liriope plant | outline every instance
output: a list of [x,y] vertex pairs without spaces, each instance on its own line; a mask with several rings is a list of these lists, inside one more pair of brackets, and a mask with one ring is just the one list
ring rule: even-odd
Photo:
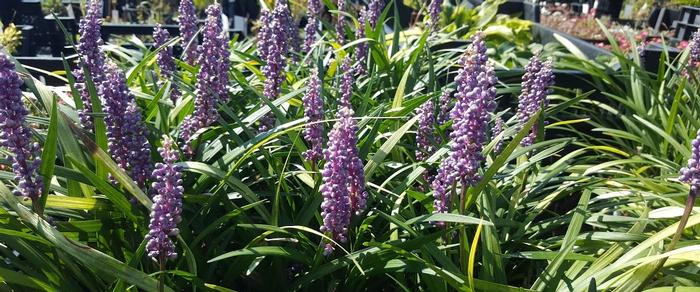
[[[219,6],[210,6],[199,46],[187,2],[182,0],[181,37],[171,38],[159,34],[152,49],[132,39],[135,50],[94,42],[89,51],[80,49],[89,38],[78,40],[78,71],[66,64],[67,87],[57,89],[44,86],[23,67],[4,57],[0,85],[14,112],[0,108],[1,131],[21,131],[21,145],[1,146],[8,158],[2,161],[0,195],[4,200],[0,225],[0,278],[14,290],[89,291],[160,290],[348,290],[511,291],[600,287],[621,288],[646,281],[633,266],[652,267],[661,257],[641,256],[675,233],[671,221],[652,218],[654,210],[687,191],[687,186],[668,178],[687,157],[658,158],[658,153],[635,153],[639,158],[617,159],[652,144],[634,147],[636,139],[598,138],[578,127],[584,123],[621,136],[618,124],[585,114],[618,107],[605,106],[595,94],[621,95],[626,89],[651,84],[628,76],[646,76],[635,62],[617,56],[624,69],[640,75],[600,75],[603,64],[562,54],[558,60],[532,59],[524,77],[509,79],[510,72],[492,69],[481,34],[476,34],[469,45],[459,43],[453,48],[439,48],[447,37],[430,29],[404,34],[399,30],[383,33],[391,3],[380,13],[380,3],[372,0],[361,15],[345,4],[342,21],[330,22],[322,17],[310,48],[303,51],[269,47],[291,42],[287,36],[299,33],[282,1],[256,39],[226,41],[218,22]],[[598,92],[581,93],[552,86],[552,68],[577,64],[602,80]],[[666,74],[667,86],[688,94],[675,67]],[[170,72],[170,46],[190,47],[174,60],[177,69]],[[99,19],[89,18],[81,28],[99,34]],[[641,175],[654,172],[643,159],[660,162],[659,176]],[[676,112],[692,117],[696,111],[678,105]],[[673,264],[689,254],[669,251]],[[670,274],[650,285],[661,286],[675,278]],[[26,169],[13,167],[23,158],[33,162]],[[94,77],[92,65],[104,68],[102,77]],[[629,85],[605,80],[630,77]],[[669,127],[687,127],[687,120],[678,120]],[[14,195],[28,192],[29,201]],[[669,146],[684,153],[671,139]],[[691,215],[688,227],[699,221]],[[365,33],[345,34],[361,28]]]

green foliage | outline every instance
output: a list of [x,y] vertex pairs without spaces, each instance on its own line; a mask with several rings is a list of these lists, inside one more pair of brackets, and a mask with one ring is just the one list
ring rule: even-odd
[[[155,291],[162,274],[166,290],[183,291],[344,291],[373,290],[434,291],[631,290],[699,285],[697,257],[700,216],[692,213],[677,248],[666,249],[689,187],[677,181],[677,171],[690,158],[689,143],[700,126],[696,76],[682,77],[687,54],[673,61],[665,54],[658,72],[644,72],[635,51],[630,57],[619,52],[613,38],[614,56],[606,63],[581,58],[570,44],[527,45],[529,23],[496,16],[491,3],[475,11],[453,6],[446,12],[455,23],[432,36],[417,28],[385,35],[379,30],[366,31],[370,48],[369,73],[355,80],[352,101],[358,123],[358,147],[365,167],[370,209],[352,219],[348,239],[332,256],[323,256],[320,209],[320,165],[312,165],[300,155],[308,148],[300,133],[307,125],[301,103],[311,67],[323,65],[323,93],[326,104],[325,129],[332,127],[338,98],[338,57],[350,53],[359,42],[350,42],[342,48],[333,42],[332,24],[324,23],[323,39],[289,65],[281,96],[272,102],[261,99],[263,77],[254,39],[232,41],[230,103],[219,105],[220,121],[200,132],[193,158],[178,163],[184,171],[184,208],[177,241],[178,259],[167,263],[164,271],[144,251],[151,200],[104,151],[104,128],[90,134],[77,127],[74,80],[66,65],[67,88],[48,88],[19,65],[34,112],[28,119],[35,127],[34,138],[43,144],[41,172],[48,187],[38,207],[10,195],[15,182],[6,159],[0,160],[0,202],[0,279],[14,291]],[[498,115],[506,121],[503,134],[488,138],[481,182],[465,192],[464,213],[432,214],[432,193],[422,174],[435,168],[448,152],[449,140],[437,145],[439,149],[425,162],[415,160],[416,108],[452,87],[458,61],[467,45],[461,40],[480,29],[493,31],[488,42],[494,62],[520,67],[536,51],[556,58],[557,68],[584,71],[589,77],[576,84],[560,84],[549,96],[549,105],[523,127],[514,115],[521,73],[498,65]],[[163,133],[177,138],[179,123],[192,111],[196,70],[182,63],[177,78],[158,87],[154,52],[135,38],[129,38],[130,48],[106,45],[105,50],[122,67],[150,130],[149,140],[156,148]],[[544,129],[536,144],[523,148],[519,143],[533,125]],[[276,127],[265,133],[256,133],[258,120],[272,111]],[[170,102],[170,83],[176,83],[184,95],[175,105]],[[667,256],[669,260],[655,273],[654,265]],[[502,140],[506,146],[498,154],[492,149]],[[434,226],[433,221],[447,221],[445,229]],[[586,91],[569,89],[585,85]]]

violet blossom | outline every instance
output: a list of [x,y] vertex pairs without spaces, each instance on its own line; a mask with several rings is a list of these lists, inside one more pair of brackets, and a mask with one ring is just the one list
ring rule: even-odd
[[178,8],[179,16],[179,25],[180,35],[182,39],[183,53],[183,57],[190,65],[194,66],[197,61],[197,55],[196,50],[198,42],[197,38],[195,36],[198,30],[196,12],[193,0],[181,0]]
[[[262,72],[266,79],[264,83],[263,95],[271,101],[277,98],[281,91],[281,86],[286,77],[284,71],[286,64],[286,57],[289,52],[288,42],[289,40],[290,26],[289,22],[291,19],[286,1],[278,1],[272,12],[266,12],[266,21],[260,31],[259,43],[258,47],[266,48],[261,52],[261,57],[265,62]],[[261,119],[260,132],[266,131],[273,127],[274,123],[274,118],[269,114]]]
[[[365,187],[363,163],[359,156],[357,145],[357,126],[353,117],[354,113],[349,101],[352,94],[351,87],[345,87],[344,84],[352,84],[353,77],[350,68],[350,60],[347,56],[343,63],[345,70],[341,69],[342,74],[340,92],[341,96],[337,116],[338,120],[330,131],[328,144],[324,152],[326,162],[322,171],[323,183],[320,189],[323,196],[322,210],[323,226],[319,229],[328,235],[336,241],[343,243],[347,241],[348,226],[353,213],[358,214],[366,207],[367,193]],[[325,246],[325,255],[331,254],[334,249],[334,245],[328,242]]]
[[222,30],[221,17],[221,7],[217,5],[211,5],[206,9],[207,17],[203,34],[203,42],[198,48],[199,57],[198,62],[200,69],[198,73],[195,94],[194,112],[183,121],[180,130],[180,136],[185,143],[183,150],[188,155],[192,155],[194,151],[191,146],[196,132],[214,123],[218,119],[217,103],[228,101],[228,84],[229,50],[228,41]]
[[[172,45],[161,49],[157,55],[157,63],[160,70],[160,75],[162,79],[172,79],[174,77],[176,70],[176,66],[173,54],[173,50]],[[157,24],[154,30],[153,36],[155,41],[154,46],[157,48],[164,46],[170,38],[168,31],[162,28],[161,24]],[[174,82],[171,82],[171,89],[170,98],[173,103],[174,104],[181,95],[177,86]]]
[[316,39],[316,32],[319,27],[320,22],[319,19],[321,11],[321,4],[320,0],[309,0],[307,6],[308,4],[307,24],[305,28],[305,33],[304,48],[303,46],[305,52],[310,52],[314,43]]
[[322,159],[323,157],[323,132],[324,128],[322,123],[324,112],[323,108],[324,106],[323,100],[321,95],[322,83],[317,69],[313,69],[308,84],[308,89],[302,100],[304,108],[304,115],[307,119],[307,127],[305,128],[303,133],[304,137],[311,146],[308,150],[303,153],[304,158],[314,163]]
[[[491,138],[494,139],[503,132],[504,128],[504,123],[503,119],[499,116],[500,117],[496,117],[492,131]],[[504,142],[504,138],[501,138],[494,147],[493,150],[494,153],[499,153],[501,150]]]
[[[362,42],[356,45],[355,52],[355,58],[357,61],[355,68],[359,74],[364,74],[366,71],[366,64],[369,47],[368,42]],[[358,20],[358,26],[355,31],[355,39],[359,40],[366,37],[366,32],[365,30],[366,26],[369,22],[369,10],[364,6],[360,13]]]
[[88,0],[85,15],[79,22],[79,33],[80,37],[77,47],[82,67],[78,68],[74,73],[76,79],[75,86],[79,94],[83,105],[83,109],[78,111],[81,124],[85,129],[92,130],[93,126],[93,120],[91,116],[92,110],[92,102],[89,89],[87,82],[87,75],[84,69],[88,70],[91,79],[96,89],[103,80],[103,68],[105,60],[105,56],[101,49],[103,42],[101,35],[102,9],[102,0]]
[[690,184],[691,192],[695,194],[700,190],[700,130],[698,130],[696,138],[692,141],[691,146],[691,157],[688,161],[687,166],[682,168],[680,171],[681,175],[679,179],[682,183],[683,182]]
[[442,7],[444,0],[431,0],[431,1],[428,8],[430,17],[428,24],[429,24],[429,27],[433,32],[437,30],[439,25],[440,15],[442,11]]
[[172,238],[180,234],[177,225],[181,220],[183,190],[181,177],[182,175],[180,166],[176,164],[180,156],[175,148],[175,143],[171,138],[164,136],[161,147],[159,151],[163,159],[163,163],[157,163],[153,175],[156,181],[152,185],[157,194],[153,199],[153,205],[150,215],[149,232],[145,238],[148,242],[146,248],[150,257],[163,260],[168,259],[174,259],[178,256]]
[[346,12],[347,8],[346,0],[336,0],[336,5],[339,12],[336,14],[335,25],[337,43],[341,44],[341,45],[345,43],[345,15],[342,13]]
[[150,155],[150,144],[147,139],[148,131],[142,119],[142,115],[133,95],[129,91],[124,73],[112,62],[105,64],[105,77],[99,88],[99,93],[102,98],[103,108],[105,115],[104,121],[107,128],[108,151],[120,168],[130,174],[139,187],[144,188],[147,180],[151,177],[152,165]]
[[450,115],[453,121],[450,137],[453,142],[450,147],[449,156],[440,163],[437,175],[432,184],[435,200],[434,204],[435,212],[448,212],[451,201],[451,188],[457,183],[461,183],[463,189],[476,184],[481,178],[478,171],[484,159],[481,152],[486,138],[486,132],[489,119],[495,107],[496,87],[495,89],[496,79],[493,69],[488,63],[485,44],[480,34],[476,34],[461,61],[462,68],[455,79],[457,90],[455,95],[456,103]]
[[12,167],[17,183],[17,188],[13,193],[18,196],[22,196],[27,199],[31,199],[32,203],[36,204],[43,190],[43,179],[37,172],[41,164],[41,148],[39,143],[33,142],[31,130],[26,124],[26,119],[28,112],[23,103],[22,98],[21,86],[23,82],[15,70],[15,66],[8,56],[0,52],[0,145],[6,148],[11,154]]
[[[518,108],[516,115],[521,126],[527,123],[531,117],[548,104],[546,98],[550,91],[549,88],[554,82],[554,77],[551,66],[551,62],[547,61],[543,62],[535,55],[525,67],[525,73],[522,78],[521,91]],[[533,144],[537,136],[537,126],[533,126],[530,134],[521,141],[521,146],[528,146]]]

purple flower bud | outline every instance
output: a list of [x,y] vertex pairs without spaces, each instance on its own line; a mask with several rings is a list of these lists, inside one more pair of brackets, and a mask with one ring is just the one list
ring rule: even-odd
[[316,32],[319,27],[320,22],[319,20],[321,9],[321,5],[320,0],[308,0],[308,12],[307,16],[308,20],[305,30],[304,51],[306,52],[310,52],[315,41],[316,37]]
[[[522,78],[522,89],[519,100],[518,110],[516,114],[521,126],[528,122],[530,118],[547,104],[546,96],[549,94],[549,87],[554,83],[554,77],[551,66],[551,61],[542,62],[537,56],[533,56],[525,69],[525,73]],[[530,134],[521,141],[521,146],[528,146],[533,144],[537,136],[537,127],[533,126]]]
[[32,137],[31,129],[24,124],[28,112],[22,101],[21,86],[23,82],[15,70],[15,66],[6,54],[0,53],[0,144],[12,153],[11,162],[18,188],[13,193],[32,200],[35,204],[43,191],[43,178],[36,173],[41,163],[41,149],[39,144],[31,141]]
[[[417,142],[416,157],[417,161],[425,161],[434,154],[437,145],[442,142],[441,136],[436,134],[436,125],[440,126],[447,122],[449,118],[451,93],[452,89],[444,89],[438,100],[439,104],[437,119],[435,115],[436,108],[432,100],[429,100],[416,110],[419,117],[418,122],[418,129],[416,137]],[[423,176],[426,181],[432,182],[435,176],[435,169],[429,168],[424,172]]]
[[[264,48],[260,53],[261,58],[265,61],[262,72],[265,77],[263,95],[270,100],[276,99],[281,91],[281,86],[286,77],[284,71],[286,64],[286,57],[289,52],[288,42],[290,37],[290,24],[291,18],[288,6],[286,1],[278,1],[272,12],[264,12],[263,17],[265,21],[259,33],[259,42],[258,47]],[[260,132],[268,131],[274,124],[274,120],[269,114],[261,119]]]
[[456,103],[450,115],[453,121],[450,137],[452,141],[449,156],[441,162],[436,179],[432,183],[435,200],[434,204],[435,212],[448,212],[451,200],[451,189],[453,185],[459,182],[463,188],[476,184],[480,179],[478,171],[484,159],[481,152],[486,138],[486,132],[489,119],[495,107],[496,87],[495,89],[496,79],[493,69],[488,63],[485,44],[480,34],[476,34],[461,61],[462,69],[460,69],[455,81],[457,85]]
[[[160,70],[161,79],[172,79],[176,71],[176,65],[173,56],[173,49],[171,45],[160,50],[157,55],[157,63]],[[154,46],[157,48],[164,46],[170,38],[168,31],[162,28],[161,24],[156,24],[153,35],[155,42]],[[170,96],[171,100],[174,104],[180,96],[179,89],[175,83],[171,83],[171,92]]]
[[691,192],[696,195],[700,188],[700,130],[698,130],[696,138],[692,141],[691,146],[691,157],[688,161],[688,165],[680,170],[681,175],[679,179],[681,181],[690,184]]
[[341,13],[337,13],[336,16],[335,25],[337,42],[341,45],[345,43],[345,16],[342,12],[346,12],[347,8],[346,0],[336,0],[337,10]]
[[439,22],[440,18],[440,15],[442,11],[442,7],[444,0],[432,0],[429,5],[429,9],[428,7],[430,17],[429,24],[430,29],[434,32],[438,29]]
[[178,11],[179,13],[179,23],[180,35],[182,38],[182,45],[185,49],[183,52],[183,58],[191,65],[195,65],[197,58],[195,50],[198,42],[195,36],[198,30],[197,23],[197,17],[194,4],[192,0],[180,0]]
[[452,97],[453,89],[445,89],[442,93],[438,100],[439,102],[439,108],[437,120],[438,124],[441,125],[445,124],[449,120],[450,112],[452,108]]
[[417,109],[418,119],[418,129],[416,137],[417,142],[416,157],[417,161],[424,161],[430,157],[434,153],[435,149],[433,141],[436,137],[435,132],[435,121],[434,114],[435,110],[433,100],[429,100]]
[[339,104],[342,107],[351,107],[352,88],[353,80],[352,76],[353,72],[350,57],[345,57],[341,63],[339,70],[343,74],[340,81],[339,90],[340,95]]
[[181,221],[182,201],[184,190],[182,186],[181,173],[181,167],[175,164],[179,158],[177,150],[173,149],[175,145],[174,141],[168,137],[164,136],[162,146],[159,150],[163,159],[163,163],[157,163],[153,175],[156,181],[152,184],[157,193],[153,199],[153,204],[150,216],[149,232],[145,237],[148,242],[146,248],[150,257],[164,259],[175,259],[177,256],[172,238],[178,235],[179,231],[177,224]]
[[[500,117],[496,117],[494,127],[493,125],[492,132],[492,136],[491,134],[492,139],[494,139],[503,132],[504,128],[504,123],[503,119],[499,116]],[[503,144],[504,140],[502,137],[501,140],[494,146],[493,151],[494,153],[498,153],[501,151]]]
[[[102,4],[102,0],[89,0],[87,3],[86,15],[80,20],[79,27],[79,31],[80,37],[77,48],[83,66],[89,70],[90,76],[96,88],[103,81],[103,69],[105,57],[100,47],[103,43],[101,36]],[[75,71],[76,82],[75,86],[80,95],[81,100],[83,104],[83,109],[79,111],[79,116],[81,124],[84,128],[91,130],[93,127],[93,120],[90,114],[92,111],[92,104],[86,78],[87,77],[82,67]]]
[[324,112],[323,108],[324,104],[321,95],[322,85],[317,68],[313,69],[308,84],[308,90],[302,99],[304,107],[304,114],[308,121],[308,126],[303,130],[304,137],[311,146],[307,151],[303,153],[304,158],[314,163],[322,159],[323,137],[323,132],[324,128],[322,123]]
[[198,63],[200,67],[200,71],[198,72],[195,92],[196,100],[195,98],[194,112],[183,121],[180,131],[180,136],[185,143],[183,151],[188,155],[192,155],[194,151],[191,147],[191,144],[197,131],[210,125],[216,121],[218,117],[217,106],[218,102],[226,102],[228,99],[228,84],[229,50],[228,41],[222,30],[221,7],[217,5],[211,5],[206,9],[207,17],[203,34],[203,42],[198,48],[199,56]]
[[376,28],[377,22],[381,14],[384,7],[384,0],[371,0],[371,1],[368,6],[368,19],[367,19],[369,23],[372,28]]
[[697,137],[693,141],[690,148],[691,156],[688,160],[688,166],[681,168],[681,176],[679,180],[685,183],[690,184],[690,189],[693,194],[697,194],[698,190],[700,190],[700,130],[698,130]]
[[[358,72],[358,74],[362,74],[366,73],[366,65],[369,46],[367,42],[362,42],[357,45],[355,51],[355,58],[357,61],[355,68]],[[365,28],[367,23],[369,23],[369,11],[367,7],[363,7],[360,13],[358,20],[358,26],[355,31],[355,39],[358,40],[366,37],[366,33]]]
[[148,133],[140,111],[126,84],[125,76],[114,63],[110,62],[105,65],[105,79],[100,85],[99,92],[103,100],[104,119],[107,129],[108,147],[109,153],[123,170],[128,172],[141,189],[146,186],[146,182],[151,176],[152,165],[150,157],[150,144],[147,138]]
[[[365,208],[367,196],[365,184],[363,164],[358,153],[356,132],[357,126],[353,117],[354,113],[348,99],[352,94],[350,87],[347,93],[341,85],[341,100],[337,114],[338,121],[334,125],[329,135],[328,147],[323,151],[326,162],[322,171],[323,183],[320,189],[324,199],[321,205],[322,210],[323,224],[320,230],[339,242],[346,242],[348,227],[352,213],[358,214]],[[351,84],[353,79],[351,70],[341,70],[343,72],[341,84]],[[325,255],[330,254],[334,248],[330,242],[325,245]],[[349,68],[350,60],[347,56],[343,63],[345,67]]]

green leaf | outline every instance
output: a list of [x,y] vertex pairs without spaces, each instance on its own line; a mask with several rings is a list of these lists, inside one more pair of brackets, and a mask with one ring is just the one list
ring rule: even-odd
[[[131,267],[101,252],[81,243],[70,240],[37,215],[30,211],[17,200],[4,185],[0,184],[0,195],[14,212],[15,211],[22,220],[39,234],[58,248],[71,255],[86,266],[97,270],[107,275],[112,275],[147,291],[156,291],[159,282],[140,271]],[[165,291],[172,291],[169,287],[165,287]]]
[[41,158],[42,162],[40,166],[39,173],[42,175],[44,184],[43,191],[39,200],[36,210],[41,210],[38,212],[43,212],[45,206],[54,172],[57,151],[58,123],[57,104],[55,99],[53,100],[50,121],[47,135],[43,146],[43,150]]
[[256,247],[251,247],[225,253],[209,260],[206,262],[210,263],[226,259],[233,257],[244,256],[275,256],[287,258],[292,260],[306,264],[309,264],[309,257],[294,249],[286,247],[276,246],[260,246]]

